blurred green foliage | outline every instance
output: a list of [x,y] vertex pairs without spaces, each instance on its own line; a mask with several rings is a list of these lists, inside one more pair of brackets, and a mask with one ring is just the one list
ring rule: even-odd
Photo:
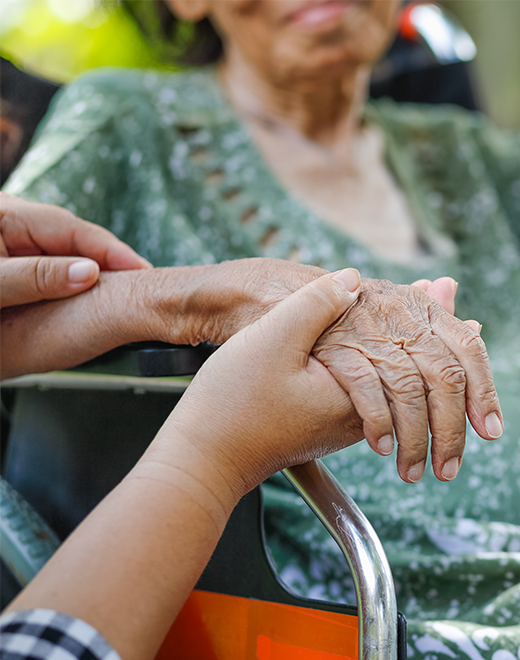
[[[190,27],[183,23],[177,32],[175,47],[161,38],[154,0],[0,0],[0,48],[1,54],[27,70],[59,82],[66,82],[87,69],[108,65],[131,67],[176,70],[175,59],[190,37]],[[484,107],[501,126],[520,127],[520,41],[518,37],[520,22],[520,0],[441,0],[457,14],[476,42],[478,51],[475,67],[479,86],[482,91]],[[125,3],[134,16],[133,20],[120,4]]]
[[140,23],[153,38],[145,38],[134,20],[123,9],[117,0],[2,0],[0,11],[0,49],[3,56],[27,70],[59,82],[66,82],[85,70],[105,65],[175,70],[175,52],[172,46],[159,38],[153,3],[149,0],[131,0],[131,5]]

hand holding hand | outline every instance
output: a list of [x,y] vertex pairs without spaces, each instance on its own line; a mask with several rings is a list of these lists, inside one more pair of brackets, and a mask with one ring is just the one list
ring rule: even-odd
[[105,229],[77,218],[64,209],[44,204],[31,203],[0,192],[0,261],[1,307],[24,304],[43,300],[69,297],[87,290],[96,283],[100,270],[126,270],[146,268],[151,266],[130,248]]
[[[349,428],[353,410],[349,397],[328,371],[311,353],[317,339],[327,327],[351,307],[359,293],[359,273],[352,268],[318,278],[285,299],[255,323],[234,335],[203,366],[159,433],[154,445],[162,445],[161,458],[156,460],[167,461],[169,452],[164,450],[164,443],[188,447],[195,455],[192,462],[198,475],[205,471],[210,473],[209,482],[218,482],[215,492],[233,492],[232,497],[239,497],[279,469],[308,461],[340,449],[357,440]],[[145,461],[155,455],[155,447],[145,454]]]

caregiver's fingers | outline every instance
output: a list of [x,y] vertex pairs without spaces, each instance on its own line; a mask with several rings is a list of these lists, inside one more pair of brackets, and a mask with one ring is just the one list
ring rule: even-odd
[[431,281],[426,279],[418,280],[411,285],[423,289],[432,298],[438,302],[449,314],[454,314],[455,308],[455,297],[458,286],[457,282],[450,277],[444,277]]
[[289,346],[294,357],[303,360],[297,367],[304,366],[313,347],[320,335],[355,303],[359,295],[361,282],[359,272],[355,269],[344,269],[335,273],[325,275],[304,286],[278,304],[257,322],[258,328],[269,341],[271,354],[279,352],[282,358],[290,354]]
[[34,257],[0,258],[0,307],[4,307],[30,303],[42,300],[65,298],[82,292],[92,287],[97,281],[99,274],[99,266],[95,261],[88,259],[79,259],[71,257],[57,257],[38,256]]
[[463,368],[455,356],[438,337],[430,333],[422,335],[419,340],[405,344],[405,349],[413,360],[422,376],[427,394],[427,404],[431,438],[431,449],[433,470],[438,479],[445,481],[453,479],[457,476],[465,444],[466,378]]
[[458,284],[452,277],[442,277],[433,281],[426,290],[429,296],[435,300],[450,314],[454,314],[455,310],[455,296],[458,288]]
[[66,209],[51,205],[31,202],[1,193],[0,198],[0,226],[4,247],[3,256],[25,256],[42,254],[68,256],[83,256],[97,261],[102,270],[125,270],[149,268],[150,264],[105,228],[78,218]]
[[392,417],[383,389],[382,384],[376,370],[370,361],[358,350],[341,346],[327,350],[327,356],[326,360],[329,371],[338,383],[349,395],[359,416],[363,421],[363,430],[365,438],[373,450],[382,455],[388,455],[393,452],[394,444]]
[[471,423],[476,432],[485,439],[492,440],[500,437],[503,431],[503,420],[498,395],[495,388],[490,364],[485,345],[476,328],[471,324],[462,322],[439,309],[431,308],[430,313],[432,330],[445,344],[455,356],[465,371],[466,383],[466,412]]
[[422,279],[416,281],[412,283],[412,286],[415,286],[422,289],[426,292],[427,292],[428,288],[431,284],[431,280],[426,279]]
[[[74,234],[70,235],[71,244],[74,251],[70,253],[92,258],[99,263],[101,270],[133,270],[153,267],[150,263],[139,255],[128,245],[120,240],[107,230],[97,225],[78,219]],[[68,254],[65,250],[62,254]]]

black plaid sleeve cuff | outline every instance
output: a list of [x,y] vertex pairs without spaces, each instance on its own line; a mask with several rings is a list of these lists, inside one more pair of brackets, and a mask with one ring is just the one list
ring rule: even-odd
[[0,657],[5,660],[121,660],[119,655],[92,626],[81,620],[51,610],[37,609],[11,613],[0,616]]

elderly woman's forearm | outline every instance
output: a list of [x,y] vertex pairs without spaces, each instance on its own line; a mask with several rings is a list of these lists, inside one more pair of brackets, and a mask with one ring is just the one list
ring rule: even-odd
[[[189,278],[196,279],[196,267],[189,274],[182,269],[170,269],[167,284],[161,271],[127,271],[115,273],[102,273],[97,285],[82,295],[58,301],[48,301],[2,309],[2,337],[1,370],[2,378],[16,377],[23,374],[70,368],[126,343],[153,339],[181,343],[189,343],[188,329],[192,321],[182,317],[182,304],[185,297]],[[169,314],[165,315],[166,297]]]
[[101,273],[98,283],[90,290],[76,297],[57,301],[48,301],[2,309],[2,378],[70,368],[126,343],[150,340],[195,345],[206,340],[221,344],[243,327],[252,323],[293,291],[319,276],[323,270],[269,259],[248,259],[214,265]]

